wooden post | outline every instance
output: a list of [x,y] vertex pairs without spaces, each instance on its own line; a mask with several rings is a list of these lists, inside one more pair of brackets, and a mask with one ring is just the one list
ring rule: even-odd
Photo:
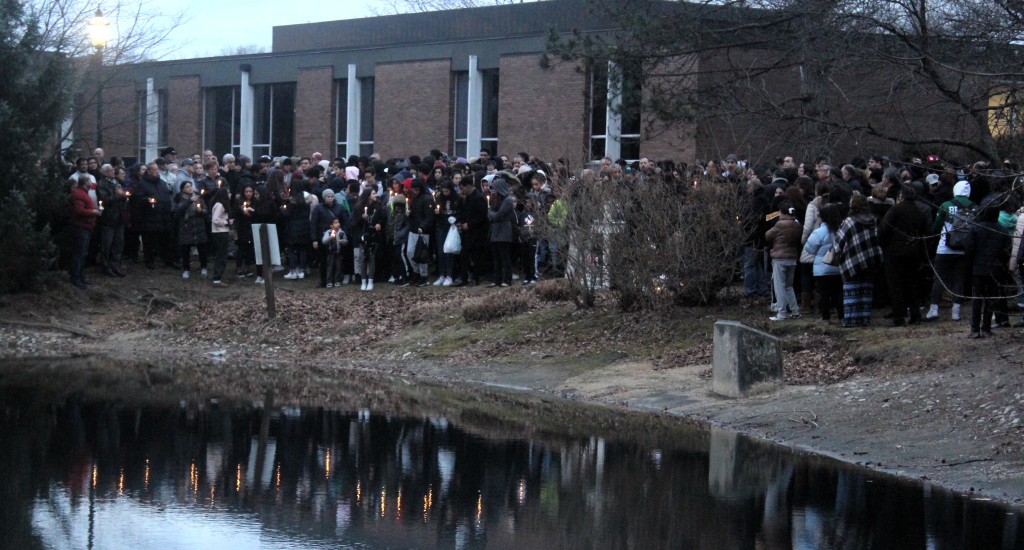
[[261,251],[263,262],[264,284],[266,304],[267,306],[268,320],[274,320],[276,317],[276,304],[273,284],[273,266],[271,261],[268,224],[262,223],[259,230],[261,242]]

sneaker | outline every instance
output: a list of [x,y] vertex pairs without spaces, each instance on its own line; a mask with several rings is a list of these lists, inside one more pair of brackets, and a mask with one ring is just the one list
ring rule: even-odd
[[512,279],[514,280],[518,280],[519,278],[519,276],[515,273],[512,274]]
[[936,320],[939,316],[938,305],[932,304],[929,309],[925,316],[925,320]]
[[347,285],[350,283],[351,277],[350,275],[345,275],[342,280],[341,283],[341,285]]
[[297,273],[293,270],[288,272],[288,273],[284,275],[284,279],[293,280],[297,278]]
[[782,321],[787,320],[790,318],[789,317],[781,315],[778,315],[769,317],[770,322],[771,321]]
[[442,282],[442,286],[443,286],[447,287],[452,286],[453,282],[451,278],[446,276]]
[[297,272],[297,278],[300,279],[304,279],[306,275],[305,271],[301,269]]
[[181,276],[182,276],[183,279],[189,279],[190,275],[190,273],[187,269],[186,271],[183,271]]
[[453,280],[452,285],[453,286],[464,286],[464,282],[462,278],[458,277]]
[[206,277],[208,274],[208,273],[207,269],[203,268],[203,270],[202,268],[200,274],[202,277]]
[[953,321],[961,321],[961,304],[953,304],[951,312],[951,317]]
[[257,276],[255,280],[254,279],[254,284],[264,284],[265,282],[264,278],[262,277]]
[[280,265],[276,265],[274,266],[273,267],[273,272],[280,272],[285,270],[284,266]]
[[428,286],[429,282],[428,284],[427,279],[421,278],[417,280],[417,281],[413,286],[419,287],[423,287]]
[[366,291],[367,289],[367,281],[365,280],[363,280],[361,284],[360,290],[362,291]]
[[228,285],[219,280],[215,280],[214,282],[213,280],[212,286],[218,288],[226,288]]
[[372,279],[371,279],[367,281],[366,290],[367,291],[372,291],[374,286],[373,281]]
[[799,311],[795,311],[790,314],[790,318],[795,319],[799,319],[801,315]]
[[392,277],[389,277],[388,283],[395,283],[396,280],[394,276],[390,276]]
[[328,282],[327,284],[326,282],[325,288],[332,288],[334,287],[334,283],[332,282]]
[[408,280],[406,279],[400,279],[395,282],[396,286],[401,287],[408,287],[410,284]]
[[445,277],[441,276],[443,277],[439,277],[433,284],[433,286],[438,286],[442,285],[445,279]]

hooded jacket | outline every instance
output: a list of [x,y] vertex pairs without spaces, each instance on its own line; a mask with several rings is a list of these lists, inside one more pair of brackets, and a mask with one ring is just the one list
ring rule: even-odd
[[487,218],[490,222],[490,242],[512,242],[514,238],[514,230],[515,216],[514,199],[511,194],[508,184],[503,178],[495,178],[491,183],[491,191],[503,198],[497,206],[492,206]]

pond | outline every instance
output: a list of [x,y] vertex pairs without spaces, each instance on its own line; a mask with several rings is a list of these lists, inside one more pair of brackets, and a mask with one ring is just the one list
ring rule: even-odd
[[880,475],[824,458],[795,453],[722,430],[703,430],[680,423],[677,434],[655,445],[636,428],[637,438],[551,433],[510,437],[505,426],[488,427],[488,419],[460,420],[430,415],[396,415],[369,410],[282,407],[266,403],[183,402],[176,406],[132,406],[75,395],[55,400],[26,388],[1,390],[0,443],[0,547],[23,549],[538,549],[628,549],[689,548],[714,549],[1024,549],[1021,511]]

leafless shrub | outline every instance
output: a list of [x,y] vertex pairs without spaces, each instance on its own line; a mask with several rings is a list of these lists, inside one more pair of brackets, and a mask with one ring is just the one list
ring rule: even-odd
[[569,280],[562,278],[541,281],[534,285],[532,289],[534,294],[542,301],[547,302],[559,302],[572,300],[574,297],[574,290]]

